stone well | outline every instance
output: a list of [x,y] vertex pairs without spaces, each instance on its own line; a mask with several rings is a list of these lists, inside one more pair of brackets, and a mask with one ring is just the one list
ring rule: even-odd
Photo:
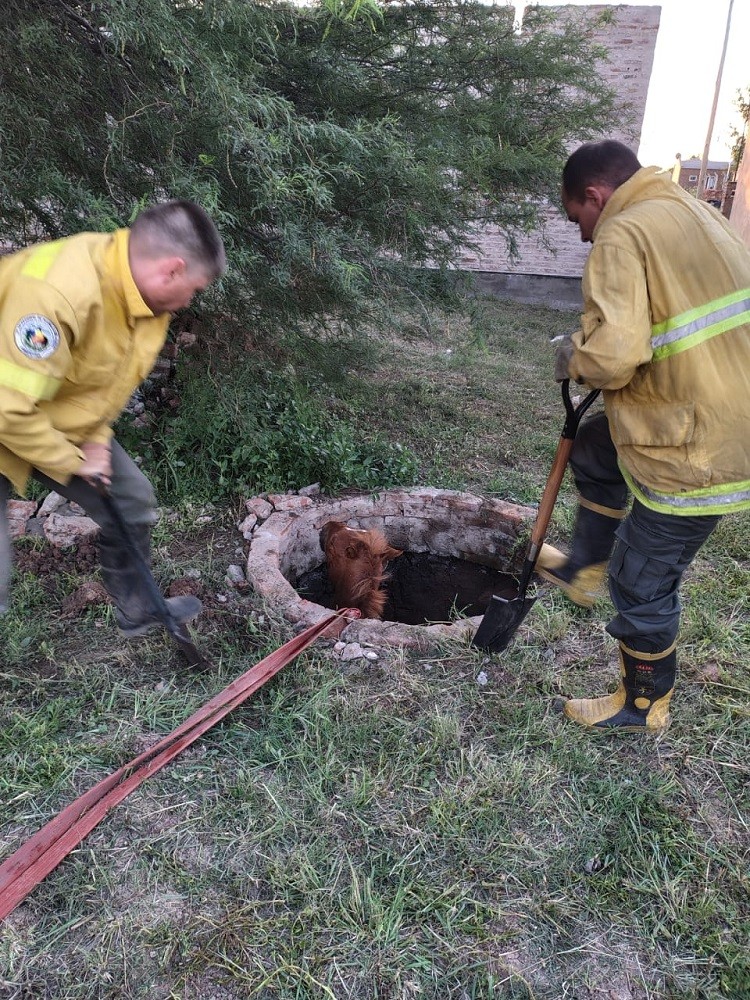
[[[524,558],[527,536],[536,513],[533,509],[457,491],[423,488],[389,490],[374,494],[335,499],[305,496],[257,498],[247,504],[251,520],[243,532],[250,542],[246,576],[253,588],[288,620],[308,627],[331,614],[331,610],[302,597],[295,588],[300,577],[324,564],[325,558],[319,543],[319,530],[328,520],[339,520],[354,528],[382,530],[392,545],[406,551],[452,557],[513,574],[519,571]],[[443,639],[468,640],[476,631],[480,616],[442,623],[415,625],[369,619],[352,622],[342,633],[342,639],[377,646],[428,647]]]

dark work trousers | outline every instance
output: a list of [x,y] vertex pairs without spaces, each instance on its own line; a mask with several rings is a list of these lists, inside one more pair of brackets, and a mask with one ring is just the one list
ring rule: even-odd
[[[637,652],[657,653],[667,650],[677,638],[680,615],[679,587],[684,573],[720,520],[720,515],[686,516],[666,514],[655,511],[634,500],[631,510],[617,527],[614,547],[609,564],[609,592],[617,613],[605,628],[610,634]],[[624,509],[627,505],[628,487],[619,469],[616,450],[611,438],[606,414],[601,412],[581,423],[571,452],[570,465],[579,491],[584,498],[607,507]]]
[[[152,487],[145,475],[117,442],[112,441],[112,474],[109,492],[119,508],[126,523],[131,526],[142,536],[155,522],[157,518],[155,494]],[[99,545],[119,546],[119,541],[97,490],[82,478],[74,476],[67,485],[58,483],[37,470],[33,470],[32,475],[35,480],[69,500],[79,504],[100,527]],[[4,610],[7,600],[12,558],[7,521],[6,504],[10,494],[10,482],[0,474],[0,611]]]

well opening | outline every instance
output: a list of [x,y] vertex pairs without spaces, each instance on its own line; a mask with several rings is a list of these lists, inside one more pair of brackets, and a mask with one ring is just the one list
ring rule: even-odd
[[[384,589],[388,595],[381,620],[412,625],[423,625],[438,622],[453,622],[459,618],[482,615],[493,593],[512,590],[514,581],[511,575],[483,565],[454,557],[425,552],[406,551],[389,565]],[[300,576],[295,588],[302,597],[330,609],[336,608],[333,589],[325,563]]]
[[424,488],[412,490],[391,490],[373,495],[334,499],[322,497],[268,497],[270,515],[257,524],[251,534],[246,576],[254,588],[291,621],[310,625],[328,615],[335,604],[319,539],[321,527],[329,520],[342,521],[351,528],[380,529],[391,544],[405,553],[389,565],[388,599],[382,620],[364,619],[349,624],[341,638],[379,645],[427,646],[440,638],[464,638],[473,635],[491,594],[509,590],[523,560],[529,528],[535,513],[532,509],[463,492]]

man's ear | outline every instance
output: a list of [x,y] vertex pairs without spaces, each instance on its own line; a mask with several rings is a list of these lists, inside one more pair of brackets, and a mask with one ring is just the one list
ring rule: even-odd
[[184,258],[174,255],[175,256],[161,257],[153,261],[153,271],[158,277],[159,282],[165,286],[175,279],[180,277],[185,273],[186,265]]
[[612,193],[614,189],[608,185],[594,183],[588,186],[584,190],[584,199],[591,201],[595,204],[599,211],[603,209]]
[[165,262],[167,265],[167,272],[170,279],[178,278],[183,276],[187,269],[187,265],[185,259],[175,255],[174,257],[166,258]]

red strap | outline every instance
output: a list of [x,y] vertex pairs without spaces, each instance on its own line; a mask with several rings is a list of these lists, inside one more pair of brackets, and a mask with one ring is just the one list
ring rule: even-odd
[[336,623],[343,629],[349,619],[361,617],[357,609],[345,609],[310,627],[257,663],[210,700],[169,735],[103,780],[66,807],[0,865],[0,921],[9,915],[40,881],[56,867],[106,815],[114,807],[151,775],[155,773],[257,690],[269,679]]

